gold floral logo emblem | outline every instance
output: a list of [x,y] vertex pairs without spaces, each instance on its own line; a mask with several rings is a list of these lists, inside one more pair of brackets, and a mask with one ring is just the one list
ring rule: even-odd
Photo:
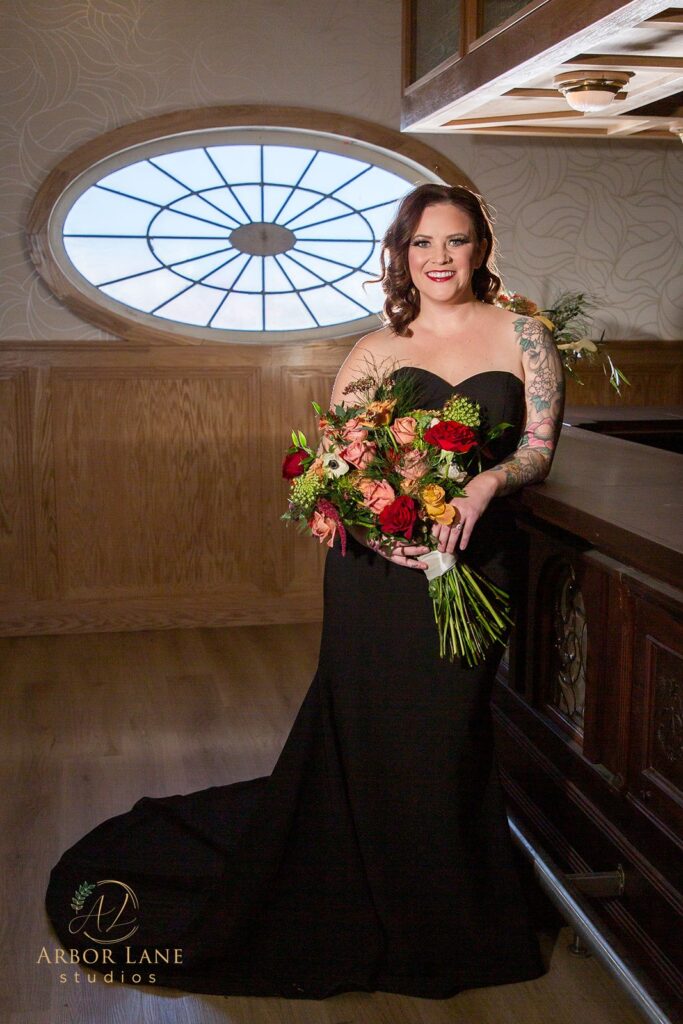
[[78,886],[71,900],[71,907],[76,913],[69,923],[69,931],[73,934],[81,934],[96,943],[109,945],[126,941],[136,932],[139,926],[138,921],[139,901],[134,891],[125,883],[111,878],[93,883],[85,881]]

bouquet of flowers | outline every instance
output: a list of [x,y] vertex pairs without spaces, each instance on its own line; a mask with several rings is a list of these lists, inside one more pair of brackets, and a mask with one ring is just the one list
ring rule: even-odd
[[589,325],[592,315],[589,311],[597,305],[586,293],[565,291],[559,294],[551,306],[541,310],[536,303],[520,293],[499,293],[495,301],[496,305],[520,314],[534,317],[540,321],[551,331],[567,374],[582,384],[577,368],[582,361],[592,361],[601,356],[603,369],[615,391],[621,395],[621,384],[631,385],[626,377],[615,365],[606,349],[603,331],[599,339],[595,340],[588,337]]
[[480,469],[487,445],[511,425],[502,423],[492,426],[482,423],[479,404],[455,391],[441,409],[415,408],[417,380],[410,370],[395,377],[392,370],[382,371],[373,366],[372,371],[352,381],[342,392],[354,396],[355,405],[338,405],[324,414],[317,402],[312,403],[319,420],[320,442],[315,452],[301,431],[292,431],[292,446],[287,449],[282,466],[283,477],[291,481],[287,512],[280,517],[332,546],[338,531],[342,555],[346,555],[346,527],[366,527],[368,542],[391,549],[397,540],[432,547],[432,552],[419,558],[430,566],[425,570],[439,634],[440,657],[461,657],[470,667],[480,662],[492,642],[502,640],[510,621],[509,595],[454,555],[436,550],[437,542],[431,533],[432,523],[452,525],[459,516],[449,499],[465,495],[464,485]]

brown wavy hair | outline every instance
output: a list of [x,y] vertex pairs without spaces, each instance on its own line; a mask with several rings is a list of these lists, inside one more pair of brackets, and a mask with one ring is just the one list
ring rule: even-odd
[[385,326],[390,326],[398,336],[411,337],[413,333],[409,326],[420,311],[420,296],[411,279],[408,264],[408,255],[411,238],[426,207],[443,203],[449,203],[465,211],[472,221],[477,242],[486,241],[485,253],[481,265],[473,272],[472,289],[475,297],[481,301],[492,304],[502,286],[502,282],[496,267],[497,246],[492,229],[492,218],[482,197],[465,187],[425,183],[416,187],[404,197],[393,220],[383,236],[380,254],[381,274],[372,281],[381,283],[386,296],[382,317]]

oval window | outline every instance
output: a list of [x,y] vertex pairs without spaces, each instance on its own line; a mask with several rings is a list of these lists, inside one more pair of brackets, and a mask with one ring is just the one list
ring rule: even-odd
[[376,328],[384,297],[379,285],[366,283],[379,272],[379,243],[400,199],[418,182],[444,180],[428,169],[400,155],[365,142],[304,129],[240,127],[188,132],[135,145],[103,159],[73,180],[54,205],[48,227],[50,248],[64,275],[79,292],[112,311],[178,335],[225,341],[265,341],[336,337]]

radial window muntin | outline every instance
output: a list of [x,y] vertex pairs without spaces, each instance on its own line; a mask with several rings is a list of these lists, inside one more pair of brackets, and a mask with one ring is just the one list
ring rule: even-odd
[[[53,206],[48,229],[50,249],[71,286],[105,309],[173,335],[225,342],[269,342],[338,337],[376,329],[383,297],[378,284],[363,290],[360,282],[377,275],[379,240],[402,195],[419,182],[444,180],[420,164],[369,143],[308,129],[235,127],[188,132],[135,145],[99,161],[72,181]],[[87,266],[82,252],[95,238],[121,241],[122,232],[93,231],[86,194],[93,186],[101,196],[113,196],[112,212],[116,203],[127,202],[139,214],[144,210],[146,222],[132,237],[145,243],[148,262],[127,263],[119,274],[110,253],[105,252],[106,274]],[[134,196],[120,184],[127,168],[143,164],[167,184],[166,194],[155,197],[139,185]],[[213,165],[216,174],[192,183],[177,174],[176,160],[200,160],[205,170]],[[298,178],[290,167],[289,180],[269,181],[275,156],[300,162]],[[220,147],[239,147],[239,170],[251,158],[253,163],[238,175],[226,173],[227,150]],[[376,194],[367,205],[350,201],[374,173]],[[332,173],[334,156],[348,160],[346,167],[337,162],[337,176],[327,183],[309,172],[326,164]],[[181,319],[183,304],[194,301],[194,322]],[[286,300],[289,326],[277,320],[278,304]],[[146,299],[133,306],[131,280]],[[379,185],[393,183],[394,193],[385,201]],[[242,313],[229,307],[239,295]],[[345,227],[335,238],[338,223]]]

